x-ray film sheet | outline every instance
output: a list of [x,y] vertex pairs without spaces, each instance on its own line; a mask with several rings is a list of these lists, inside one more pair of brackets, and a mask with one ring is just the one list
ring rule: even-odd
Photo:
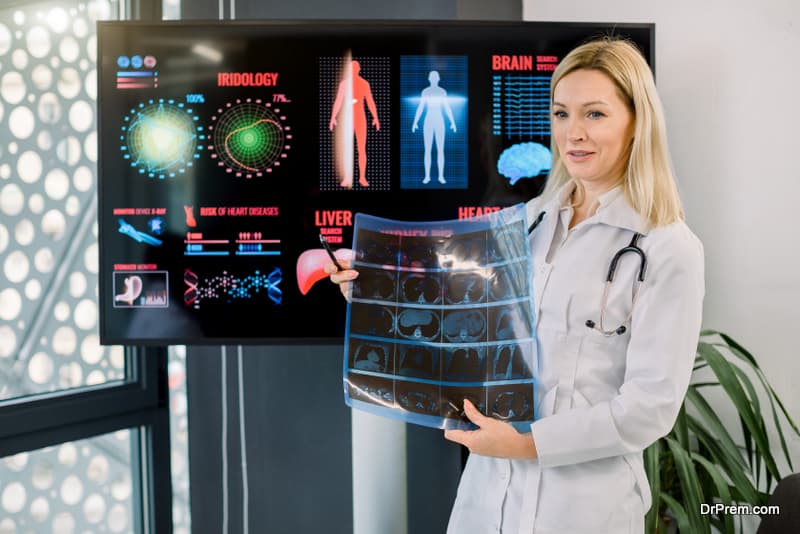
[[343,371],[346,404],[382,416],[437,428],[474,428],[463,413],[463,399],[470,399],[483,414],[507,421],[524,432],[537,415],[537,358],[532,300],[532,275],[524,205],[520,204],[479,218],[433,222],[403,222],[356,214],[353,243],[353,266],[360,273],[353,284],[348,308]]

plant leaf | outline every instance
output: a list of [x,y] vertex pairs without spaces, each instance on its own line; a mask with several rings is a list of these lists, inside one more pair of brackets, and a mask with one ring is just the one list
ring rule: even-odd
[[779,478],[777,466],[769,448],[768,439],[759,422],[761,415],[754,413],[740,382],[736,374],[731,368],[732,366],[716,348],[710,344],[701,342],[698,346],[698,350],[702,352],[711,366],[715,374],[736,408],[743,423],[743,427],[748,430],[760,451],[766,466],[775,476]]
[[721,445],[696,419],[690,416],[689,427],[695,434],[700,442],[704,444],[710,452],[712,461],[726,474],[731,481],[737,493],[736,501],[756,504],[760,502],[757,491],[748,477],[746,470],[741,467],[743,462],[738,448],[730,449]]
[[[750,402],[753,406],[753,411],[760,416],[761,412],[760,403],[756,392],[749,378],[742,369],[735,365],[731,365],[731,368],[747,391]],[[756,487],[760,486],[761,470],[761,463],[762,457],[758,454],[754,454],[752,447],[752,440],[749,439],[749,435],[745,432],[746,438],[745,442],[752,471],[755,475],[756,483]],[[759,426],[767,438],[767,445],[769,446],[768,435],[765,428],[763,418],[759,417]],[[743,424],[743,431],[746,431],[746,429]],[[755,466],[752,465],[755,458]]]
[[[710,476],[715,486],[717,491],[716,495],[724,505],[732,505],[731,495],[727,484],[718,468],[706,459],[696,453],[691,453],[692,459],[704,467],[706,471]],[[721,532],[734,532],[733,519],[731,515],[727,514],[722,514],[721,520],[725,527]],[[706,494],[709,503],[713,503],[714,500],[711,495]]]
[[778,404],[784,417],[796,435],[800,436],[800,431],[774,390],[767,381],[766,376],[749,353],[731,338],[723,334],[720,335],[730,344],[729,348],[733,354],[742,360],[751,363],[767,395],[772,413],[774,426],[778,433],[782,449],[790,471],[794,470],[782,428],[775,407],[775,403]]
[[683,506],[679,503],[667,493],[662,493],[661,496],[666,505],[672,512],[678,524],[678,531],[684,533],[694,533],[695,531],[691,529],[687,513]]
[[645,532],[654,533],[658,532],[661,519],[661,483],[660,460],[662,448],[661,444],[661,440],[657,440],[649,447],[644,452],[644,465],[646,474],[649,482],[652,498],[652,505],[646,515],[645,520]]
[[697,412],[699,417],[698,423],[702,423],[715,438],[721,442],[720,445],[730,452],[730,457],[737,460],[742,470],[748,468],[747,464],[738,452],[738,448],[733,439],[715,412],[708,403],[704,396],[694,389],[691,386],[687,392],[687,401],[694,407]]
[[685,505],[685,509],[691,529],[690,532],[695,533],[701,533],[710,532],[710,522],[707,516],[700,514],[700,505],[704,500],[697,474],[688,451],[681,447],[680,443],[668,436],[665,439],[673,456],[683,492],[683,501]]
[[727,343],[727,347],[736,355],[749,363],[756,371],[765,389],[769,391],[771,400],[772,398],[777,402],[788,422],[796,434],[800,437],[800,430],[791,417],[780,399],[766,379],[766,377],[753,356],[741,345],[729,336],[721,332],[709,330],[710,333],[717,334]]
[[705,387],[720,387],[720,385],[718,381],[710,381],[708,382],[699,382],[693,383],[689,386],[697,389]]
[[672,433],[682,448],[688,450],[689,448],[689,435],[687,423],[687,417],[685,409],[685,403],[683,403],[676,418],[673,428]]

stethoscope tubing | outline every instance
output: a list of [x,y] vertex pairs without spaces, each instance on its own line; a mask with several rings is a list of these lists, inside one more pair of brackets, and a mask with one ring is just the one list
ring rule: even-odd
[[[640,262],[637,278],[634,283],[635,285],[632,307],[636,302],[641,284],[645,281],[647,262],[647,258],[644,252],[638,245],[638,240],[644,235],[638,232],[635,232],[629,244],[616,252],[613,256],[607,274],[600,309],[599,325],[590,319],[586,321],[585,325],[589,328],[597,330],[605,336],[622,335],[627,330],[624,325],[612,330],[605,330],[603,325],[604,313],[607,306],[608,293],[615,274],[617,266],[622,256],[628,253],[633,253],[639,256]],[[530,236],[543,220],[547,212],[541,211],[534,221],[529,225],[528,234]],[[631,319],[632,311],[631,312],[622,324],[626,323]]]

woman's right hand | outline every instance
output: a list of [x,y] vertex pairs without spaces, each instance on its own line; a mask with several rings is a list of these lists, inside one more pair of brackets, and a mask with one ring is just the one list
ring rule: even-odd
[[352,282],[359,274],[356,270],[350,269],[351,263],[349,260],[338,259],[339,263],[345,268],[340,271],[332,261],[324,265],[324,270],[329,276],[331,281],[339,286],[339,288],[344,297],[349,301],[350,299],[352,288]]

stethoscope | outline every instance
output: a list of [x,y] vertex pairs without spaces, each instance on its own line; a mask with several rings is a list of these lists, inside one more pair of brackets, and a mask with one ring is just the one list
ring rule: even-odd
[[[637,232],[633,236],[631,241],[628,246],[624,247],[615,253],[611,260],[606,278],[604,290],[601,302],[600,311],[599,325],[590,319],[586,321],[585,325],[589,328],[597,330],[605,336],[620,335],[624,334],[627,330],[624,324],[628,322],[631,318],[633,308],[636,303],[641,285],[644,281],[647,262],[646,256],[644,252],[638,245],[638,241],[643,235]],[[640,264],[637,279],[634,283],[634,293],[632,302],[631,311],[621,325],[615,329],[607,330],[604,327],[604,317],[610,287],[613,281],[617,266],[622,256],[629,252],[637,254],[640,259]],[[528,229],[528,236],[532,233],[545,217],[545,212],[542,210]]]

